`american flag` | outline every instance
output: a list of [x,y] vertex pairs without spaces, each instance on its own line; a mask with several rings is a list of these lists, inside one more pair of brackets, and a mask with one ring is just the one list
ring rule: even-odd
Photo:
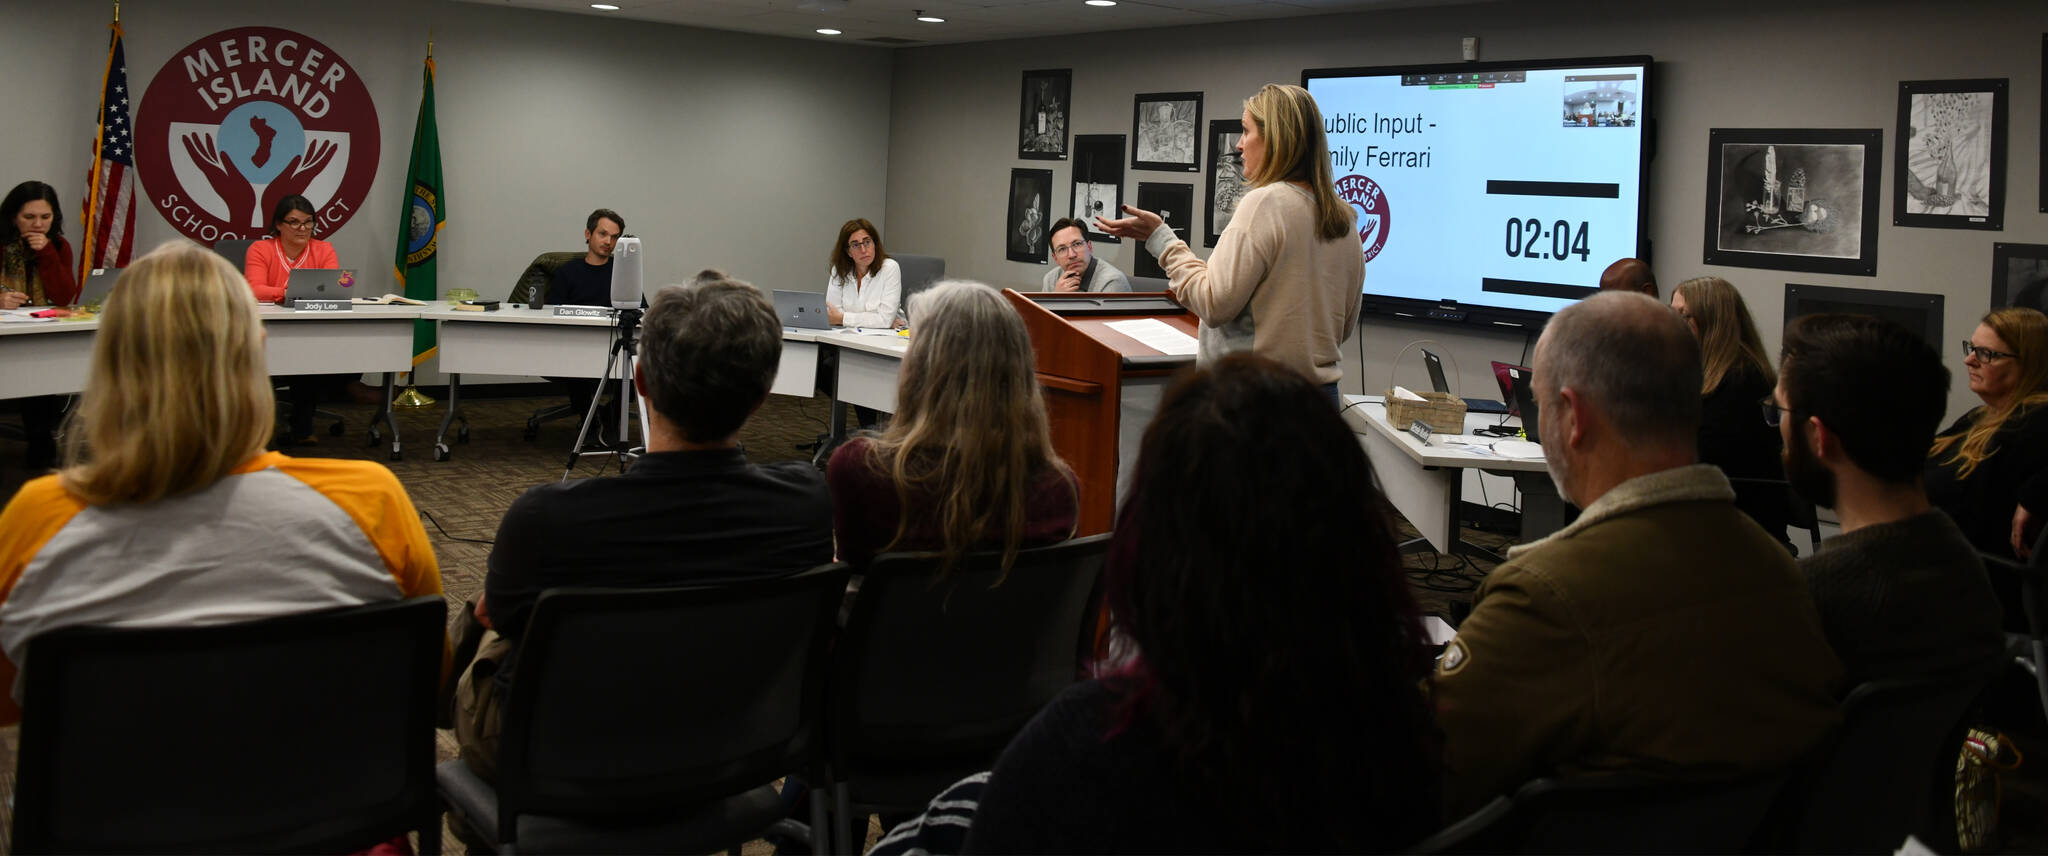
[[131,255],[135,218],[135,192],[132,124],[130,120],[130,95],[120,23],[115,21],[96,134],[94,167],[89,179],[89,194],[82,216],[87,242],[81,256],[81,276],[91,269],[126,266]]

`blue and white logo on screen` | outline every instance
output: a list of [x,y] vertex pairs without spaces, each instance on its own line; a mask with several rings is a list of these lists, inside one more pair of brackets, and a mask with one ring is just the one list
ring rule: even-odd
[[219,147],[245,179],[255,186],[267,186],[290,165],[295,165],[305,148],[305,130],[293,111],[277,103],[269,101],[246,101],[229,111],[223,119],[219,134]]

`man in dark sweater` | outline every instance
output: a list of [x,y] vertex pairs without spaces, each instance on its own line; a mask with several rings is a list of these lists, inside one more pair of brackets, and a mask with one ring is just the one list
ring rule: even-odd
[[[586,223],[585,238],[587,249],[585,257],[565,262],[552,274],[545,301],[552,305],[611,306],[612,253],[624,227],[623,218],[611,209],[600,208],[589,214]],[[547,379],[563,386],[569,397],[569,404],[579,418],[588,413],[592,398],[596,396],[600,381],[594,378],[547,377]],[[611,419],[600,424],[610,426]]]
[[1770,416],[1776,417],[1784,444],[1785,471],[1797,492],[1818,505],[1836,509],[1843,531],[1799,563],[1829,639],[1852,683],[1965,670],[1997,661],[2003,648],[1999,609],[1979,554],[1955,523],[1930,505],[1922,480],[1927,453],[1945,408],[1950,378],[1937,353],[1918,336],[1894,323],[1867,316],[1832,314],[1797,318],[1784,333],[1781,371]]
[[804,462],[752,465],[739,447],[737,432],[767,396],[779,364],[782,326],[769,300],[753,286],[707,271],[692,286],[663,288],[644,318],[636,386],[651,411],[647,453],[622,477],[542,484],[517,499],[501,521],[475,617],[494,631],[458,684],[456,723],[462,757],[482,778],[491,778],[495,769],[500,708],[515,677],[518,649],[539,595],[548,588],[563,586],[659,587],[715,583],[736,585],[800,572],[832,559],[832,506],[822,474]]

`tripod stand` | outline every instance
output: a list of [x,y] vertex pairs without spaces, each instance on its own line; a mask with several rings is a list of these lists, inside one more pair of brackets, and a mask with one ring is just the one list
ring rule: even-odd
[[[614,338],[610,347],[604,374],[600,380],[566,463],[562,481],[567,481],[581,457],[596,455],[615,455],[621,473],[644,451],[644,446],[635,447],[632,443],[632,405],[635,394],[634,378],[637,367],[637,328],[644,311],[640,309],[615,310]],[[616,425],[617,437],[608,444],[601,435],[596,449],[586,448],[586,442],[599,415],[604,381],[618,379],[621,385],[616,400],[618,415]],[[646,433],[644,427],[641,434],[643,441]]]

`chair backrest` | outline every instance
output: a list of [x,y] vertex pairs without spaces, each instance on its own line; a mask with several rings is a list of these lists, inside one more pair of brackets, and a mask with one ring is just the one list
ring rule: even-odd
[[1789,774],[1778,773],[1731,781],[1680,783],[1634,775],[1611,775],[1566,779],[1537,779],[1521,787],[1512,797],[1503,797],[1415,846],[1416,853],[1745,853],[1764,825],[1774,803],[1789,782]]
[[944,278],[946,266],[945,258],[920,255],[893,254],[889,257],[896,260],[900,268],[901,280],[901,296],[907,308],[907,298]]
[[863,578],[835,655],[827,730],[835,774],[857,773],[863,763],[994,757],[1036,712],[1079,677],[1081,660],[1091,646],[1100,576],[1109,541],[1105,534],[1019,552],[1006,575],[998,552],[967,554],[941,580],[936,555],[893,553],[877,557]]
[[1131,292],[1168,292],[1168,280],[1164,278],[1132,275],[1128,276]]
[[518,814],[529,813],[582,817],[632,816],[718,798],[765,785],[797,768],[808,751],[832,628],[847,580],[845,567],[834,563],[791,576],[723,585],[656,589],[566,588],[546,590],[537,601],[520,647],[518,670],[503,713],[498,764],[500,842],[514,840]]
[[1799,800],[1789,811],[1794,830],[1790,847],[1797,852],[1890,852],[1911,833],[1932,845],[1954,834],[1941,835],[1934,825],[1941,821],[1953,826],[1952,815],[1932,809],[1953,796],[1953,777],[1967,715],[1995,675],[1997,662],[1961,673],[1868,682],[1856,687],[1844,701],[1844,722],[1838,740],[1810,772],[1809,779],[1791,795]]
[[507,298],[508,303],[523,305],[530,304],[536,295],[544,299],[554,272],[563,264],[572,259],[583,257],[587,253],[580,251],[542,252],[521,272]]
[[247,257],[248,248],[258,239],[222,239],[213,243],[212,249],[231,262],[237,270],[243,270]]
[[33,638],[23,675],[23,717],[12,842],[16,852],[354,852],[427,822],[439,813],[433,770],[435,702],[445,639],[445,601],[435,596],[228,625],[150,629],[66,628]]

